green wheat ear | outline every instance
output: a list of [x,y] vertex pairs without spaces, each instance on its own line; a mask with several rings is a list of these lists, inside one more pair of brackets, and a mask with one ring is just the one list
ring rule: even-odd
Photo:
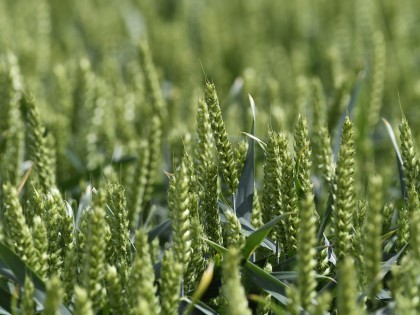
[[241,224],[239,220],[235,214],[232,211],[228,210],[224,212],[227,221],[225,225],[225,235],[224,239],[227,247],[229,246],[241,249],[244,247],[245,243],[245,236],[242,234],[241,229]]
[[112,212],[111,216],[107,215],[107,220],[111,230],[111,239],[108,250],[112,253],[111,260],[107,262],[116,266],[121,274],[124,284],[125,282],[124,275],[126,267],[130,262],[130,237],[129,230],[128,213],[126,205],[125,191],[123,186],[115,184],[109,184],[107,187],[107,195],[106,193],[107,206]]
[[351,221],[355,206],[354,177],[354,153],[355,155],[353,126],[348,116],[346,118],[343,127],[341,137],[341,145],[339,151],[333,190],[333,223],[335,235],[335,248],[338,261],[343,259],[350,253],[351,245],[351,237],[352,221]]
[[150,247],[147,239],[147,235],[144,231],[139,229],[136,233],[135,245],[136,249],[135,259],[131,268],[130,274],[127,287],[128,299],[131,309],[136,308],[141,298],[145,299],[153,314],[159,314],[160,308],[156,294],[157,290],[154,284],[155,280],[153,267],[150,254]]
[[139,50],[140,62],[144,75],[146,90],[147,95],[150,95],[151,101],[154,108],[159,117],[162,122],[166,122],[167,120],[168,112],[162,92],[159,81],[158,75],[154,64],[152,59],[152,55],[147,40],[141,40],[139,46]]
[[177,261],[181,262],[183,265],[183,272],[186,271],[190,258],[191,252],[191,242],[190,219],[189,219],[191,212],[189,190],[190,180],[188,176],[189,172],[186,165],[185,158],[184,158],[179,166],[175,169],[175,173],[170,178],[168,194],[169,217],[171,221],[173,234],[173,246]]
[[[402,122],[399,128],[400,130],[401,152],[401,156],[403,161],[404,177],[404,181],[406,188],[406,192],[410,191],[411,187],[417,190],[418,186],[417,180],[420,172],[418,160],[416,153],[412,132],[408,123],[405,117],[403,117]],[[407,203],[414,202],[414,200],[410,200],[410,196],[406,195]]]
[[106,274],[106,281],[107,293],[108,303],[112,313],[116,314],[120,314],[124,312],[126,308],[127,302],[126,295],[123,289],[121,284],[120,277],[118,274],[117,268],[114,266],[108,266]]
[[420,292],[417,279],[420,275],[419,261],[414,258],[409,252],[407,255],[402,258],[400,265],[393,264],[392,269],[393,279],[391,289],[392,295],[396,303],[396,314],[418,314],[420,310],[420,302],[418,297]]
[[248,306],[248,301],[247,301],[244,288],[241,283],[240,266],[240,250],[234,246],[228,248],[228,252],[225,256],[222,265],[222,277],[223,283],[221,291],[223,295],[227,301],[228,305],[228,313],[232,315],[250,315],[252,314]]
[[283,211],[284,213],[291,212],[291,214],[286,220],[284,226],[286,231],[285,235],[287,240],[285,250],[288,255],[292,255],[295,254],[298,246],[297,236],[299,225],[298,203],[297,194],[295,183],[294,172],[295,167],[292,155],[287,150],[288,142],[285,134],[281,134],[280,138],[281,142],[280,149],[280,159],[283,160],[281,174],[281,191]]
[[212,130],[218,154],[220,168],[224,178],[228,186],[230,195],[231,194],[235,193],[239,183],[237,172],[237,165],[235,161],[232,145],[228,139],[227,132],[222,117],[219,102],[214,84],[207,81],[205,87],[205,101],[207,105]]
[[160,298],[162,310],[161,314],[166,315],[177,315],[178,311],[180,287],[182,276],[182,271],[183,267],[181,263],[177,261],[174,253],[172,249],[167,249],[164,254],[162,261],[161,277],[160,284],[161,291],[160,294]]
[[74,309],[74,313],[72,314],[79,315],[93,315],[94,313],[92,307],[92,303],[90,299],[89,298],[87,291],[83,288],[76,286],[74,290],[75,294]]
[[314,198],[313,193],[309,192],[305,194],[305,198],[301,201],[299,214],[300,222],[298,234],[298,250],[297,259],[298,281],[299,300],[303,309],[309,312],[313,309],[313,305],[312,301],[316,295],[316,289],[315,268],[317,264],[315,257],[316,253],[315,246],[317,241],[316,238],[316,222]]
[[37,268],[39,276],[45,279],[47,277],[48,267],[48,240],[47,231],[45,225],[42,220],[39,216],[35,216],[33,221],[32,234],[34,245],[36,255],[36,259],[38,268]]
[[295,157],[296,172],[295,176],[299,183],[301,187],[302,191],[306,193],[312,191],[313,187],[311,180],[311,173],[310,175],[311,167],[311,150],[307,125],[306,119],[302,115],[298,115],[298,120],[295,127],[294,135],[295,145],[294,147],[296,156]]
[[22,260],[37,271],[40,266],[37,260],[37,255],[35,249],[34,244],[30,230],[26,222],[16,189],[8,183],[4,183],[3,186],[4,214],[3,219],[3,223],[5,238],[8,244],[16,254],[20,256]]
[[[280,153],[280,147],[282,140],[281,135],[273,131],[269,131],[269,137],[265,153],[263,189],[262,202],[262,212],[263,222],[266,223],[273,219],[274,217],[282,214],[281,177],[282,179],[282,161]],[[280,230],[278,234],[279,238],[278,240],[281,244],[285,244],[284,234]],[[276,237],[276,230],[271,234]]]
[[369,198],[369,203],[364,232],[364,253],[363,257],[366,270],[366,283],[371,287],[368,293],[370,298],[374,298],[381,288],[381,283],[376,280],[381,270],[382,252],[382,246],[381,237],[383,197],[382,188],[382,178],[378,175],[370,177]]
[[105,217],[105,209],[99,205],[94,205],[93,209],[88,212],[87,223],[88,233],[86,237],[84,248],[84,259],[81,274],[82,287],[87,290],[89,298],[92,302],[93,309],[98,309],[103,305],[105,290],[103,286],[105,274],[104,275],[106,254],[106,241],[104,237],[104,229],[107,225]]
[[62,301],[62,296],[63,294],[61,288],[60,282],[57,276],[52,276],[54,277],[50,278],[46,284],[46,296],[44,304],[44,314],[49,315],[60,315],[59,308]]
[[211,160],[209,160],[206,167],[203,179],[203,184],[202,191],[200,195],[200,207],[201,207],[205,217],[205,231],[209,239],[219,244],[223,243],[222,229],[221,224],[218,205],[218,182],[217,167],[215,163]]

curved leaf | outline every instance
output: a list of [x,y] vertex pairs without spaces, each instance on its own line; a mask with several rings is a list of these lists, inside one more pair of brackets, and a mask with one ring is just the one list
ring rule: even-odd
[[[2,242],[0,242],[0,262],[2,266],[0,269],[0,274],[11,281],[15,282],[21,286],[24,286],[26,276],[29,276],[32,280],[35,289],[34,298],[38,303],[43,305],[45,300],[46,294],[46,288],[45,284],[37,274],[33,271],[11,250]],[[65,315],[71,315],[70,311],[62,304],[60,307],[60,314]]]
[[278,216],[255,231],[251,234],[249,236],[246,240],[245,246],[243,250],[243,258],[248,259],[252,254],[265,239],[275,225],[281,220],[285,218],[291,214],[292,213],[285,213],[285,214]]

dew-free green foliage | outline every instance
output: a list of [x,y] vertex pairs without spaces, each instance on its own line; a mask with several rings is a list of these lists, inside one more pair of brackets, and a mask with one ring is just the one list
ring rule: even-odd
[[[285,314],[420,314],[419,289],[420,251],[420,123],[420,65],[418,61],[420,4],[415,0],[383,1],[265,0],[258,1],[132,0],[110,1],[54,0],[0,1],[0,313],[9,314]],[[248,95],[255,99],[255,116]]]

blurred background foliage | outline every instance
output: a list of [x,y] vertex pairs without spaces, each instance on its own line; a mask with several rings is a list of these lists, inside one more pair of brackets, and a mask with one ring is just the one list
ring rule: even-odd
[[[188,137],[181,139],[187,133],[194,135],[197,106],[205,77],[214,82],[221,100],[223,114],[229,133],[234,141],[241,137],[240,131],[249,131],[251,118],[247,95],[251,93],[257,104],[256,136],[264,139],[270,125],[275,130],[291,130],[298,114],[303,113],[308,119],[310,127],[317,114],[317,97],[324,101],[326,109],[319,110],[318,115],[325,115],[329,129],[335,135],[342,115],[349,111],[357,128],[358,160],[364,170],[369,170],[368,160],[384,171],[384,178],[393,178],[397,172],[390,142],[380,118],[384,117],[396,128],[402,117],[401,109],[411,124],[418,145],[420,132],[418,103],[420,99],[420,31],[418,24],[420,17],[420,2],[413,0],[389,1],[360,0],[350,1],[306,0],[286,1],[159,0],[81,1],[46,0],[18,1],[0,0],[0,64],[18,63],[25,90],[32,92],[41,109],[41,116],[57,150],[58,185],[65,190],[74,190],[81,178],[88,179],[87,173],[100,169],[103,173],[110,161],[135,155],[141,138],[148,137],[153,110],[144,87],[144,78],[138,50],[140,39],[147,39],[167,106],[168,115],[164,121],[163,168],[168,171],[182,151],[181,142],[188,146]],[[0,111],[5,113],[7,104],[0,99]],[[8,85],[3,82],[0,88],[4,94]],[[0,133],[8,129],[3,125]],[[160,182],[165,179],[161,171]],[[256,174],[262,174],[259,166]]]

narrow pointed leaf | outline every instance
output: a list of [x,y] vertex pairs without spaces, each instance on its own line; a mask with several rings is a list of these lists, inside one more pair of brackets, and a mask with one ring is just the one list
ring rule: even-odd
[[383,123],[384,123],[394,148],[397,160],[397,162],[399,174],[400,185],[401,189],[402,197],[404,199],[406,195],[404,179],[403,168],[403,163],[401,155],[396,138],[391,125],[390,124],[386,119],[382,118]]
[[289,286],[277,279],[267,272],[261,268],[247,260],[243,269],[243,273],[246,277],[247,282],[257,286],[262,289],[268,293],[282,304],[287,306],[287,298],[285,295],[285,288]]
[[[254,190],[254,141],[253,137],[249,137],[249,142],[246,160],[241,175],[235,201],[236,207],[236,215],[239,217],[244,217],[247,221],[251,221],[252,210]],[[251,135],[254,136],[255,118],[255,105],[254,101],[251,96],[249,96],[250,104],[252,110],[253,116],[253,120],[251,130]]]
[[248,259],[252,254],[265,239],[272,229],[277,223],[291,214],[292,213],[285,213],[285,214],[278,216],[269,222],[267,223],[257,230],[250,234],[246,241],[243,251],[243,258]]

